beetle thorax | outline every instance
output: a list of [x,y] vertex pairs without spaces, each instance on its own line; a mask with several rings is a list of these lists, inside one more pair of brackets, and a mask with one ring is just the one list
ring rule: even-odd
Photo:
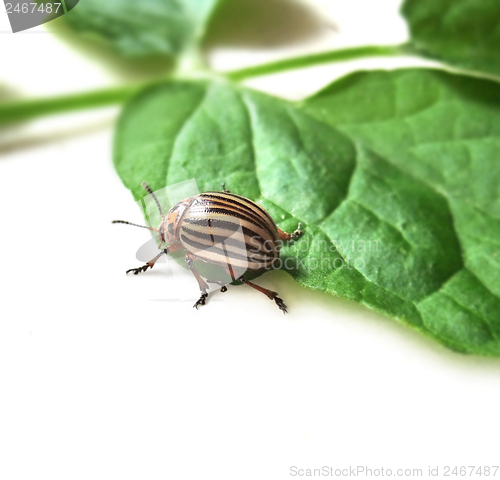
[[190,205],[192,203],[193,197],[188,197],[175,205],[171,208],[160,224],[159,231],[162,241],[169,245],[179,240],[179,229],[181,221],[186,210]]

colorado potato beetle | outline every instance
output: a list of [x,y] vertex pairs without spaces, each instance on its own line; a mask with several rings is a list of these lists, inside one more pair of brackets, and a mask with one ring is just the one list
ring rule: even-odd
[[[279,258],[281,242],[287,242],[302,236],[301,223],[293,233],[287,233],[278,228],[267,211],[251,200],[226,190],[223,183],[223,191],[211,191],[186,198],[175,205],[164,215],[159,201],[149,186],[144,181],[142,186],[152,197],[159,211],[161,220],[157,229],[120,220],[116,220],[111,223],[121,223],[146,228],[157,233],[160,253],[143,266],[127,270],[127,274],[131,272],[136,275],[152,267],[161,256],[178,252],[182,254],[188,267],[198,282],[201,294],[194,306],[196,308],[206,303],[209,288],[208,283],[218,284],[223,292],[227,291],[226,283],[243,283],[261,292],[276,303],[285,314],[288,309],[278,293],[259,286],[249,280],[274,267]],[[230,282],[223,282],[216,272],[223,272]],[[234,232],[239,232],[241,236],[239,241]]]

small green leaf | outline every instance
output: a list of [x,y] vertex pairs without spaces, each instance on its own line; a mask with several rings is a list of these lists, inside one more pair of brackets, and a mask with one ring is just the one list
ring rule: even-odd
[[500,18],[500,1],[494,0],[406,0],[401,11],[409,24],[412,42],[419,50],[428,55],[462,67],[496,74],[500,74],[500,30],[497,25]]
[[95,35],[108,41],[121,53],[128,56],[171,55],[176,55],[180,53],[189,45],[201,39],[212,14],[222,0],[110,0],[106,1],[94,0],[86,0],[81,2],[64,17],[78,32]]
[[496,83],[423,70],[359,73],[346,77],[305,102],[295,104],[241,88],[224,81],[169,83],[146,90],[127,105],[119,122],[115,143],[115,165],[119,175],[137,200],[145,195],[139,184],[146,180],[155,190],[194,177],[202,191],[219,189],[223,180],[236,193],[252,198],[265,207],[283,230],[292,231],[301,220],[306,233],[299,241],[282,250],[283,267],[302,285],[351,299],[398,319],[457,351],[500,356],[500,169],[495,165],[500,151],[500,88]]

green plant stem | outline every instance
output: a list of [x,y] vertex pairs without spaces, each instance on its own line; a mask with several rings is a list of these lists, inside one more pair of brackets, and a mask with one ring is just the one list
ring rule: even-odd
[[248,78],[271,74],[287,70],[302,68],[323,64],[368,57],[385,56],[393,56],[412,53],[409,44],[402,44],[391,46],[366,46],[330,51],[317,54],[291,58],[252,67],[249,67],[224,73],[224,76],[234,81],[240,81]]
[[0,125],[2,125],[29,120],[48,115],[92,108],[103,107],[122,103],[151,82],[138,84],[97,90],[75,94],[52,97],[5,102],[0,104]]
[[[55,97],[24,100],[0,103],[0,126],[12,123],[34,119],[43,116],[79,110],[102,107],[121,104],[143,88],[158,83],[165,82],[165,77],[157,80],[136,84]],[[360,58],[380,56],[392,56],[411,53],[411,47],[407,44],[391,46],[371,46],[351,48],[292,58],[224,73],[222,75],[231,80],[238,81],[249,78],[288,70],[328,63]]]

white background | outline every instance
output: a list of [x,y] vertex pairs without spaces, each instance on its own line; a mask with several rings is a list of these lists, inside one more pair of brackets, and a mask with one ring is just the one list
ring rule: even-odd
[[[213,294],[207,306],[195,311],[191,302],[167,301],[173,281],[164,264],[141,276],[125,276],[125,270],[138,265],[135,250],[150,237],[147,231],[110,223],[115,217],[141,222],[140,212],[113,170],[110,156],[115,108],[103,111],[46,119],[0,133],[1,248],[0,253],[0,479],[266,479],[290,479],[290,467],[309,468],[363,466],[374,468],[426,468],[430,466],[498,465],[500,361],[456,354],[406,327],[351,302],[301,288],[283,272],[271,272],[256,282],[279,292],[291,311],[285,317],[266,297],[244,286]],[[253,31],[234,33],[234,41],[212,32],[208,54],[213,67],[224,70],[300,53],[365,44],[397,44],[408,38],[405,24],[397,13],[399,1],[310,1],[314,21],[297,8],[276,0],[266,4],[277,23],[283,10],[299,33],[280,41],[292,28],[281,25],[276,38],[268,17]],[[0,81],[30,96],[86,90],[129,79],[75,42],[69,46],[43,28],[12,35],[4,11],[0,15]],[[301,98],[353,68],[418,64],[414,59],[373,59],[254,79],[246,84],[289,98]],[[190,288],[197,293],[197,282],[192,278]]]

